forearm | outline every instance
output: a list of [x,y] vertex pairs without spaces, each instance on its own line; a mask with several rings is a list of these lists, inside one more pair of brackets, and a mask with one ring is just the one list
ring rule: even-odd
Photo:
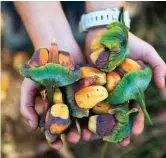
[[36,49],[40,47],[48,47],[52,38],[56,38],[57,42],[58,45],[60,49],[64,49],[70,52],[75,57],[77,53],[77,56],[80,55],[80,59],[76,58],[79,63],[83,58],[79,48],[72,34],[72,32],[65,15],[62,9],[60,2],[15,2],[15,5],[17,9],[18,13],[19,13],[26,28],[30,37],[35,48]]

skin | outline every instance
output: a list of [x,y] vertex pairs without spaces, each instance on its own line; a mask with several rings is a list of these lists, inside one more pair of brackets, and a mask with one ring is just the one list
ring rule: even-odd
[[[21,17],[35,48],[36,49],[40,47],[50,47],[50,42],[53,37],[56,37],[57,43],[60,49],[65,49],[71,53],[77,63],[84,63],[85,59],[81,52],[79,47],[72,34],[71,28],[68,23],[62,8],[60,2],[14,2],[17,10]],[[165,84],[164,79],[166,75],[166,65],[157,53],[155,49],[151,45],[140,39],[131,33],[129,33],[129,45],[131,52],[130,57],[135,60],[141,59],[143,61],[148,64],[150,64],[153,69],[154,80],[158,88],[164,88]],[[21,88],[21,112],[27,119],[32,130],[36,130],[38,127],[38,115],[35,109],[35,100],[39,87],[35,83],[28,79],[24,79]],[[82,126],[82,131],[80,135],[74,126],[70,128],[67,134],[67,141],[73,143],[77,143],[81,138],[86,141],[89,141],[92,135],[92,134],[86,127]],[[86,12],[90,12],[98,10],[102,10],[107,8],[124,6],[126,4],[123,2],[99,2],[88,1],[86,4]],[[143,131],[144,127],[144,117],[143,113],[137,104],[133,104],[139,109],[139,113],[136,119],[132,128],[132,133],[136,136],[140,135]],[[96,34],[103,28],[99,28],[88,31],[85,43],[86,53],[86,58],[89,59],[90,51],[90,43]],[[63,148],[63,143],[60,139],[50,145],[52,148],[57,150]],[[130,136],[129,136],[123,140],[119,145],[126,146],[130,143]]]

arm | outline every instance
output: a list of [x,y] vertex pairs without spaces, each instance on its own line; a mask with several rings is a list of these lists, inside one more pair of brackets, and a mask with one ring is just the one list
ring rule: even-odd
[[[23,22],[34,45],[35,49],[42,47],[48,47],[52,38],[56,38],[58,46],[62,49],[66,49],[75,59],[76,63],[84,63],[84,58],[77,43],[76,42],[72,34],[72,32],[66,18],[61,6],[60,2],[14,2],[17,10],[21,17]],[[21,113],[27,118],[31,128],[34,130],[38,128],[38,115],[35,109],[35,100],[38,90],[39,92],[39,87],[35,83],[28,79],[24,79],[21,89]],[[73,143],[79,142],[80,136],[75,128],[71,127],[67,135],[67,140]],[[53,149],[58,149],[62,148],[63,144],[60,139],[54,143],[50,145]]]
[[[163,88],[165,84],[164,81],[165,81],[166,71],[166,65],[159,55],[158,55],[156,51],[151,45],[140,39],[131,33],[129,31],[129,47],[131,52],[130,57],[131,58],[135,60],[141,60],[150,65],[152,65],[151,66],[153,70],[153,74],[155,82],[158,88]],[[93,2],[88,1],[87,3],[86,1],[86,10],[87,12],[91,12],[99,10],[101,10],[113,7],[121,7],[125,6],[125,2]],[[144,117],[143,113],[137,104],[133,105],[140,109],[137,117],[132,128],[132,133],[137,136],[141,134],[144,128]],[[102,28],[93,29],[89,30],[87,34],[86,41],[86,56],[89,62],[91,62],[90,61],[89,57],[91,53],[90,48],[90,44],[92,40],[98,32],[102,30],[104,28],[100,27]],[[123,140],[120,144],[123,146],[125,146],[129,144],[130,142],[130,136],[129,136]]]
[[[48,47],[52,38],[56,38],[58,46],[61,48],[59,49],[65,49],[70,52],[78,63],[84,62],[83,61],[83,56],[78,45],[75,40],[72,33],[71,29],[64,13],[61,6],[60,2],[56,1],[58,2],[15,2],[15,5],[17,10],[20,15],[25,26],[31,39],[35,49],[42,47]],[[76,58],[79,54],[80,58]]]

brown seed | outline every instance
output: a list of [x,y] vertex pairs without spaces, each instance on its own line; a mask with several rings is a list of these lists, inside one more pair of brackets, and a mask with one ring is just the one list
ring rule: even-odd
[[90,58],[93,64],[95,64],[97,59],[98,59],[98,58],[100,54],[101,53],[105,50],[104,46],[103,48],[100,48],[91,53]]
[[63,95],[60,89],[58,88],[56,88],[54,93],[53,100],[54,104],[61,103],[63,103]]
[[111,114],[103,114],[101,115],[96,115],[92,116],[89,118],[88,127],[89,130],[97,134],[102,137],[111,135],[113,132],[113,130],[116,124],[116,120],[114,116]]
[[91,44],[91,50],[94,51],[98,49],[103,47],[104,46],[100,43],[100,39],[103,34],[108,30],[106,29],[104,29],[98,33],[92,41]]
[[77,103],[79,107],[84,108],[88,108],[86,109],[92,108],[98,103],[104,100],[108,97],[108,93],[106,89],[102,86],[90,86],[85,88],[84,88],[75,93],[75,97],[76,103]]
[[127,72],[122,69],[123,68],[118,67],[114,70],[122,79],[123,77]]
[[109,92],[113,91],[121,80],[121,78],[118,73],[117,73],[114,71],[110,72],[107,73],[107,78],[106,76],[107,80],[106,87]]
[[68,105],[70,109],[70,114],[75,117],[77,118],[81,118],[89,115],[89,109],[84,109],[79,107],[76,102],[75,99],[75,93],[84,88],[95,84],[95,79],[91,77],[87,78],[84,78],[71,85],[67,87],[67,99]]
[[[78,89],[80,90],[86,87],[93,85],[95,85],[95,83],[96,83],[94,78],[92,77],[87,77],[89,78],[84,78],[79,81],[79,84]],[[77,91],[78,91],[78,90],[77,89]]]
[[85,79],[83,78],[89,78],[90,77],[94,78],[97,85],[104,85],[106,82],[106,74],[103,72],[102,72],[99,70],[93,67],[89,66],[84,66],[80,68],[81,72],[81,78]]
[[94,65],[99,68],[107,68],[109,63],[109,58],[110,52],[109,51],[104,49],[105,48],[100,48],[98,49],[91,54],[90,57],[91,60]]
[[111,107],[111,104],[109,104],[103,101],[104,102],[101,102],[95,105],[92,109],[93,112],[97,114],[101,114],[108,113],[108,111]]
[[101,52],[98,57],[95,63],[96,67],[101,68],[107,68],[109,63],[109,58],[110,52],[106,50],[105,50]]
[[118,67],[122,68],[125,72],[129,72],[141,70],[141,66],[135,61],[131,59],[127,58],[128,59],[125,59],[123,63]]
[[47,139],[48,143],[52,143],[56,141],[58,137],[58,135],[56,134],[51,134],[49,130],[46,130],[45,133],[46,141]]
[[44,65],[47,64],[48,60],[48,50],[44,48],[41,48],[36,51],[35,52],[28,63],[30,66],[35,67],[39,67]]
[[59,104],[54,104],[48,111],[46,115],[45,122],[45,128],[49,130],[51,134],[60,134],[69,127],[70,123],[71,123],[69,115],[69,110],[67,106],[67,105],[61,103]]
[[75,68],[75,63],[73,58],[68,52],[60,50],[59,53],[60,51],[59,58],[59,64],[71,70],[72,72]]

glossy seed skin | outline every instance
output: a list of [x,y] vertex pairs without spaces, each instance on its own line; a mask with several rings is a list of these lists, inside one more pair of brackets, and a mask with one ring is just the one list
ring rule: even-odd
[[45,131],[47,132],[45,132],[47,140],[51,140],[52,143],[53,140],[51,139],[55,138],[55,135],[59,135],[58,136],[62,133],[70,126],[71,122],[69,115],[69,111],[67,105],[60,103],[58,104],[54,104],[48,111],[45,118]]
[[76,103],[77,103],[79,107],[89,109],[89,108],[93,108],[96,104],[104,100],[108,97],[108,93],[106,89],[107,88],[105,88],[102,86],[98,86],[94,85],[96,86],[90,86],[82,89],[76,93],[75,92],[75,97]]
[[106,79],[107,79],[106,87],[108,91],[109,92],[113,91],[119,83],[121,81],[121,77],[120,76],[117,72],[113,71],[112,72],[108,72],[107,75]]
[[92,109],[93,112],[97,114],[103,114],[108,113],[109,109],[111,108],[111,104],[107,103],[103,101],[104,102],[101,102],[95,105]]
[[130,72],[137,71],[141,70],[141,68],[140,64],[135,61],[131,59],[128,58],[123,61],[125,62],[121,62],[123,63],[118,67],[122,68],[125,72]]
[[73,58],[68,52],[60,50],[59,53],[59,64],[67,68],[72,71],[75,69],[75,63]]
[[49,54],[47,49],[43,48],[38,48],[40,49],[36,50],[28,63],[31,67],[39,67],[44,65],[47,64],[48,60],[48,54]]
[[98,115],[92,116],[90,117],[88,126],[89,130],[95,133],[101,137],[103,137],[111,135],[116,124],[116,120],[114,116],[111,114],[101,114],[103,115]]
[[84,79],[82,78],[87,78],[91,77],[95,79],[95,84],[98,85],[104,85],[106,82],[106,74],[103,72],[99,70],[98,69],[91,66],[84,66],[80,68],[81,74],[81,78]]
[[76,102],[75,97],[75,93],[84,88],[92,85],[95,85],[95,79],[91,77],[87,77],[89,78],[84,78],[73,84],[68,86],[65,88],[66,96],[67,104],[69,107],[71,116],[78,118],[81,118],[89,116],[89,109],[87,109],[79,107],[77,103]]
[[103,47],[101,48],[100,48],[91,53],[90,58],[92,62],[96,67],[101,69],[102,68],[107,68],[109,63],[109,58],[110,52]]
[[54,104],[61,103],[65,102],[63,100],[63,95],[60,89],[58,88],[56,88],[54,93],[53,100]]
[[103,34],[108,30],[106,29],[102,29],[104,30],[100,31],[92,41],[90,47],[92,51],[94,51],[98,49],[103,48],[103,46],[100,42],[100,39]]

